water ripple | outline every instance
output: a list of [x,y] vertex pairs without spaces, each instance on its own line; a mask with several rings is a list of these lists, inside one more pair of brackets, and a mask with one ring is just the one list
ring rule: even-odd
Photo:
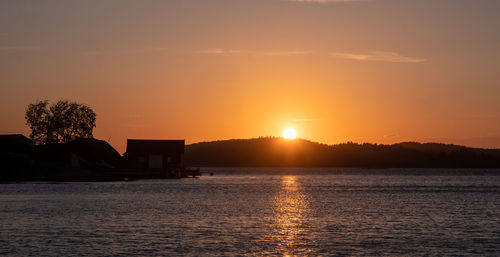
[[0,254],[16,256],[97,256],[164,255],[187,256],[265,256],[397,255],[461,255],[500,256],[500,176],[446,176],[432,177],[410,176],[284,175],[229,175],[190,180],[118,182],[114,183],[0,184]]

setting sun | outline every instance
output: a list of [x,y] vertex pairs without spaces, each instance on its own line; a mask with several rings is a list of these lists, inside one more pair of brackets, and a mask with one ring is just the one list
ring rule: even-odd
[[283,133],[283,137],[286,139],[295,139],[296,137],[296,130],[292,128],[288,128],[286,129],[285,129]]

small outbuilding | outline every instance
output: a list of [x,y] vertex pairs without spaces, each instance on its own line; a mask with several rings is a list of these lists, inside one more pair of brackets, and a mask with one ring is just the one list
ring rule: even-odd
[[130,168],[142,170],[149,173],[152,177],[175,176],[179,176],[184,164],[184,156],[185,140],[152,140],[132,139],[128,139],[125,156],[128,164]]

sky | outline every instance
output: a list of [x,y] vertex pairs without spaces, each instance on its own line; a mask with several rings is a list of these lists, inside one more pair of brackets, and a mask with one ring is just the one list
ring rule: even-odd
[[251,138],[263,136],[280,136],[285,128],[296,128],[298,137],[329,144],[351,141],[389,144],[406,141],[454,143],[477,147],[500,148],[500,0],[193,0],[96,0],[76,1],[54,0],[0,0],[0,134],[19,133],[30,135],[24,120],[24,112],[28,104],[45,99],[53,101],[65,99],[87,104],[97,112],[97,125],[93,136],[108,141],[123,154],[127,138],[170,139],[185,139],[187,143],[238,138]]

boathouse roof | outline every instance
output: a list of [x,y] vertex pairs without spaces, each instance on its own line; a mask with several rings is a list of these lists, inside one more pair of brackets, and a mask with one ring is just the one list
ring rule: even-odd
[[180,154],[184,153],[185,140],[156,140],[134,139],[127,139],[127,147],[126,152],[130,154],[139,153],[159,153]]

